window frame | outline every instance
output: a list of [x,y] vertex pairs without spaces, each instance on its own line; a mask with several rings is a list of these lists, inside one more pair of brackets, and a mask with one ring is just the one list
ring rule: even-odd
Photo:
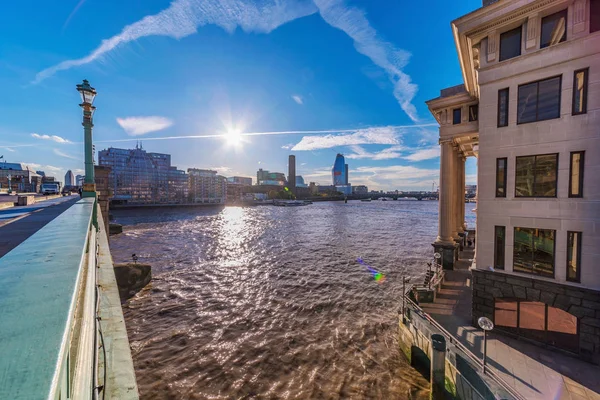
[[559,11],[554,12],[545,16],[540,19],[540,49],[541,49],[553,46],[549,43],[544,46],[541,42],[543,34],[543,32],[544,20],[549,17],[551,17],[557,14],[564,14],[565,22],[565,31],[563,35],[565,39],[558,42],[557,44],[564,42],[568,40],[568,8],[566,8]]
[[[522,55],[523,45],[523,25],[508,30],[503,32],[499,34],[498,58],[499,62],[500,62],[512,59]],[[517,30],[519,30],[519,54],[516,55],[508,58],[502,58],[502,36]]]
[[[517,88],[517,125],[524,125],[524,124],[540,122],[555,119],[561,119],[562,91],[562,74],[557,75],[541,79],[520,84]],[[539,91],[539,84],[542,82],[554,79],[559,78],[558,104],[559,108],[559,112],[557,117],[549,118],[540,120],[538,119]],[[521,87],[533,84],[537,84],[536,91],[536,119],[532,121],[523,122],[519,122],[519,91]]]
[[[566,280],[570,282],[581,283],[581,263],[582,241],[582,237],[583,235],[581,231],[567,231],[567,240],[566,263]],[[570,234],[578,234],[577,249],[576,248],[577,254],[577,258],[578,262],[576,270],[576,277],[570,280],[568,271],[569,269],[569,245],[570,247],[569,238]]]
[[[506,198],[507,192],[507,165],[508,167],[507,157],[502,157],[500,158],[496,158],[496,184],[495,189],[496,187],[495,196],[497,198]],[[504,161],[504,170],[503,183],[504,194],[499,194],[498,175],[499,163],[500,159]]]
[[[578,115],[587,114],[587,99],[588,95],[589,75],[589,67],[575,70],[573,75],[572,102],[572,116]],[[575,111],[575,107],[576,89],[575,91],[577,80],[577,74],[584,71],[584,90],[582,98],[583,107],[583,111],[579,112]]]
[[[509,124],[509,97],[510,91],[508,86],[507,88],[499,89],[498,92],[497,113],[497,126],[498,128],[503,127],[507,127]],[[504,93],[502,92],[506,92],[506,122],[505,124],[501,124],[500,117],[500,103],[501,93]]]
[[[583,198],[583,191],[585,156],[585,151],[575,151],[571,152],[570,151],[569,171],[568,198]],[[572,178],[573,156],[576,154],[580,154],[581,156],[580,162],[579,181],[580,194],[575,195],[572,191]]]
[[[518,273],[522,274],[554,279],[556,278],[556,251],[557,233],[557,229],[535,228],[521,227],[513,226],[513,261],[512,270],[514,273]],[[554,237],[552,255],[553,255],[552,272],[552,276],[537,274],[532,270],[532,272],[517,271],[514,267],[514,257],[515,247],[514,243],[516,236],[516,228],[523,229],[529,229],[550,231],[554,231]],[[533,258],[533,252],[532,255]]]
[[[505,270],[506,268],[506,226],[501,226],[495,225],[494,228],[494,269],[498,269]],[[496,241],[498,236],[497,233],[498,228],[501,228],[503,231],[503,241],[502,252],[503,264],[500,268],[497,264],[497,248]]]
[[[545,154],[539,154],[519,156],[515,157],[515,183],[514,198],[558,198],[558,185],[559,157],[559,153],[547,153]],[[517,167],[519,158],[535,157],[534,166],[535,167],[537,163],[537,156],[548,156],[550,155],[556,155],[556,165],[555,169],[556,183],[555,187],[556,187],[554,196],[537,196],[533,195],[531,196],[521,196],[517,195],[517,175],[518,169]],[[534,172],[534,178],[533,187],[535,191],[536,176]]]
[[[452,110],[453,116],[453,125],[458,125],[462,123],[462,107],[457,107],[459,108],[455,108]],[[457,122],[455,121],[456,117],[456,113],[458,110],[459,117],[459,121]]]

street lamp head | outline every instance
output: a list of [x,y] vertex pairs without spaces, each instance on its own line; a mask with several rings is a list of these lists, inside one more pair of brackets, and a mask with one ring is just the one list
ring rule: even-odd
[[96,90],[92,87],[90,85],[88,81],[84,79],[82,84],[78,84],[76,85],[77,89],[80,93],[82,99],[82,103],[92,105],[95,97],[96,95]]
[[434,258],[436,259],[440,259],[442,257],[440,253],[436,252],[434,254]]
[[478,320],[478,324],[483,330],[488,331],[492,330],[494,328],[494,324],[493,323],[489,318],[485,317],[480,317]]

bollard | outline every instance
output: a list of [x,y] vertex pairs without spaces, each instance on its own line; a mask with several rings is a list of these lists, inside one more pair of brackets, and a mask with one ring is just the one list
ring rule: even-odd
[[431,339],[432,350],[430,379],[431,387],[431,399],[436,400],[440,400],[445,398],[445,371],[446,349],[446,341],[443,335],[437,334],[432,334]]

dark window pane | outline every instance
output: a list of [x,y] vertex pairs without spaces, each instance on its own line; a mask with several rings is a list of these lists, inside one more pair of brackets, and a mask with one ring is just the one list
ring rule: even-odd
[[521,55],[521,43],[522,27],[519,27],[504,33],[500,34],[500,61],[506,60]]
[[542,48],[562,42],[566,40],[566,31],[567,9],[542,18],[541,29],[541,40],[540,47]]
[[556,197],[556,178],[558,156],[555,154],[547,155],[536,156],[535,167],[535,175],[534,196],[539,197]]
[[573,96],[573,101],[572,114],[575,115],[579,114],[583,114],[587,112],[587,102],[588,68],[583,70],[579,70],[574,73]]
[[496,197],[506,197],[506,165],[508,159],[504,158],[497,159],[496,172]]
[[536,229],[533,238],[533,273],[539,275],[553,277],[554,273],[554,243],[555,235],[554,230],[550,230]]
[[515,192],[515,197],[529,197],[533,196],[534,190],[535,156],[530,156],[526,157],[516,157],[516,169]]
[[567,280],[571,281],[580,282],[580,268],[581,240],[582,232],[568,232],[567,263]]
[[560,77],[557,77],[539,82],[538,98],[537,119],[538,121],[561,117],[560,116]]
[[498,127],[508,126],[508,101],[509,89],[503,89],[498,92]]
[[460,124],[461,122],[461,109],[459,108],[453,110],[453,124]]
[[469,106],[469,120],[470,122],[479,120],[478,119],[478,105],[473,105]]
[[570,176],[569,197],[582,197],[583,174],[584,156],[584,152],[571,152],[570,169]]
[[554,346],[564,348],[573,352],[578,353],[579,351],[579,342],[577,322],[577,318],[567,312],[560,309],[548,306],[547,317],[547,343]]
[[600,0],[590,0],[590,33],[597,32],[595,31],[600,31]]
[[504,269],[505,261],[505,226],[495,226],[494,263],[494,268],[499,269]]
[[537,106],[537,97],[538,83],[530,83],[532,84],[523,85],[519,87],[518,92],[518,108],[517,123],[521,123],[532,122],[536,120]]
[[555,231],[551,230],[515,227],[514,232],[513,265],[513,270],[517,272],[523,272],[550,277],[554,277],[554,251]]
[[517,272],[523,272],[530,273],[533,271],[532,244],[533,229],[527,228],[515,228],[514,237],[513,260],[513,270]]

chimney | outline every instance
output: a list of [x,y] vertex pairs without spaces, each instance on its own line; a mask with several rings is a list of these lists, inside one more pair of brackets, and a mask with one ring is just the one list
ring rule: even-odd
[[295,195],[296,195],[296,163],[295,156],[293,155],[289,155],[288,166],[288,187],[291,192]]

